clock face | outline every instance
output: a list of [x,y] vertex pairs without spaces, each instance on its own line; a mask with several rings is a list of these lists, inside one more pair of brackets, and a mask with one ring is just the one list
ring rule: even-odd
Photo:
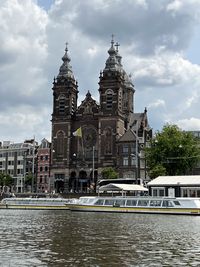
[[83,141],[86,148],[88,148],[94,146],[95,146],[96,142],[97,134],[94,128],[90,127],[86,127],[88,128],[84,128],[83,131]]

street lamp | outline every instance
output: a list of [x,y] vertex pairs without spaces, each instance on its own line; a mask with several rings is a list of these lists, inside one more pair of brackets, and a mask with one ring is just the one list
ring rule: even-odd
[[135,138],[136,145],[135,146],[135,150],[137,151],[135,151],[136,167],[136,185],[138,182],[138,177],[140,176],[139,173],[139,166],[138,155],[139,157],[138,148],[138,144],[139,140],[138,135],[138,121],[136,121],[136,125]]
[[93,149],[92,160],[92,179],[93,183],[95,183],[94,179],[95,181],[94,174],[94,158],[95,154],[94,156],[95,151],[95,147],[93,145]]
[[[76,171],[75,182],[75,191],[78,192],[79,190],[79,175]],[[75,153],[73,153],[73,163],[77,169],[77,154]]]

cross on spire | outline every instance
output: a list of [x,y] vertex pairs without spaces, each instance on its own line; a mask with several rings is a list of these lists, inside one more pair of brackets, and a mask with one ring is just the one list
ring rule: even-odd
[[65,50],[67,53],[68,49],[68,42],[66,42],[66,48]]
[[119,45],[118,41],[115,45],[116,46],[116,50],[118,53],[119,49],[120,43]]

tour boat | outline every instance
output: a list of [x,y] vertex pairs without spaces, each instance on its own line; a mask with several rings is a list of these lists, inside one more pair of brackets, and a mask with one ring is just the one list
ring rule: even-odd
[[151,196],[143,197],[122,197],[124,196],[116,197],[104,197],[80,197],[76,203],[66,203],[66,206],[72,211],[100,212],[106,212],[129,213],[143,213],[156,214],[193,215],[200,215],[200,198],[181,198],[159,197],[149,197]]
[[75,199],[55,198],[30,198],[19,198],[13,197],[9,198],[3,198],[0,204],[0,209],[28,209],[32,210],[34,209],[41,210],[39,209],[54,210],[66,210],[69,208],[64,204],[68,203],[72,203],[75,202]]

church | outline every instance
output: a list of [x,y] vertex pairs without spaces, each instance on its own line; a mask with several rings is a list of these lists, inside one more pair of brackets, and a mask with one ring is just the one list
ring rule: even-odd
[[78,107],[78,84],[73,72],[67,46],[66,47],[59,73],[53,82],[53,99],[52,128],[51,178],[57,192],[86,192],[92,185],[95,187],[98,180],[102,178],[102,170],[108,167],[112,167],[118,174],[120,178],[133,178],[137,184],[140,179],[148,180],[148,176],[146,163],[144,155],[144,148],[152,136],[152,131],[148,124],[147,111],[145,107],[143,113],[134,113],[134,95],[135,91],[131,76],[127,74],[122,65],[122,58],[119,52],[119,45],[112,39],[104,69],[100,72],[99,81],[99,103],[94,99],[88,90],[84,99]]

